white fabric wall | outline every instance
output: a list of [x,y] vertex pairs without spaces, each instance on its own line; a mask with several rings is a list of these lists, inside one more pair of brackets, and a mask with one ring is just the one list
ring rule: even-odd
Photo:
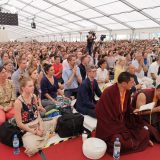
[[9,41],[8,35],[6,30],[4,30],[0,29],[0,42],[5,42]]

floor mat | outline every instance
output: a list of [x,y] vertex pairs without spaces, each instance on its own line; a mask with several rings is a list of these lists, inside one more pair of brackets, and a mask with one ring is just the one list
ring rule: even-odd
[[0,144],[0,160],[42,160],[39,154],[34,155],[36,156],[30,157],[26,156],[24,153],[24,149],[22,146],[20,149],[20,154],[18,155],[14,155],[13,152],[13,148],[7,146],[2,144]]
[[[83,155],[82,148],[82,141],[81,137],[79,137],[77,138],[68,140],[68,141],[61,143],[57,144],[59,145],[52,146],[48,148],[43,151],[45,153],[47,160],[53,160],[51,159],[58,160],[87,160],[87,158]],[[143,160],[141,159],[150,160],[160,160],[159,156],[160,146],[156,144],[154,147],[148,147],[145,151],[121,156],[121,160]],[[113,160],[112,156],[111,156],[107,154],[100,160]]]
[[[44,149],[43,152],[44,153],[47,160],[87,160],[87,158],[83,155],[82,150],[82,141],[81,137],[76,137],[78,138],[70,139],[67,141],[60,143],[56,145],[52,145],[48,148]],[[160,146],[160,145],[155,144],[155,146],[153,147],[148,147],[145,151],[121,156],[121,160],[143,160],[141,159],[150,160],[160,160],[159,156]],[[35,156],[28,158],[24,153],[24,148],[21,148],[21,153],[18,155],[13,155],[13,149],[9,147],[2,144],[0,144],[0,160],[42,160],[39,154],[36,154]],[[113,159],[110,155],[106,154],[101,160],[113,160]]]

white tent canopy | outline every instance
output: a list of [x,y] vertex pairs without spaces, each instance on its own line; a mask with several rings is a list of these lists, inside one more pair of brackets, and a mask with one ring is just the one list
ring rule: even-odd
[[[131,33],[133,33],[139,30],[151,28],[152,29],[154,28],[159,31],[160,25],[160,0],[86,0],[26,0],[0,0],[0,6],[4,12],[18,13],[19,22],[19,26],[5,26],[5,29],[10,33],[11,33],[17,36],[12,38],[34,37],[45,36],[51,36],[62,35],[66,35],[70,36],[70,34],[77,33],[81,34],[86,32],[89,30],[94,30],[97,32],[104,32],[109,34],[114,33],[121,31],[125,31]],[[31,22],[34,20],[36,24],[36,29],[31,29]]]

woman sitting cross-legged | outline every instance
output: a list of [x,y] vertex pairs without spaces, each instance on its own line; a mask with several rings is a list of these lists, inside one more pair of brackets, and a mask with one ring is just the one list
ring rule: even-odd
[[29,77],[21,77],[20,80],[20,86],[21,94],[17,99],[15,102],[14,107],[15,105],[15,117],[17,125],[20,129],[26,132],[22,137],[23,145],[25,148],[25,152],[28,156],[32,156],[33,155],[43,148],[46,144],[50,134],[52,131],[53,133],[56,126],[56,122],[57,118],[52,119],[54,120],[46,121],[44,122],[41,118],[38,110],[37,109],[37,100],[35,95],[33,94],[34,90],[34,85],[33,80]]
[[38,107],[39,111],[44,112],[45,112],[45,110],[42,105],[41,103],[41,99],[40,95],[41,97],[40,85],[38,81],[38,77],[39,77],[38,73],[37,68],[29,68],[28,70],[28,74],[31,79],[33,80],[34,86],[34,94],[36,95],[38,103]]
[[57,92],[58,93],[62,96],[63,96],[63,94],[61,90],[59,88],[58,84],[58,80],[53,76],[54,72],[54,69],[52,65],[50,64],[46,64],[44,65],[44,69],[45,75],[43,77],[41,81],[41,92],[42,106],[44,106],[46,110],[47,111],[48,111],[55,108],[57,103],[58,104],[60,103],[56,100],[57,96]]
[[6,121],[6,119],[9,119],[13,117],[14,115],[14,111],[13,104],[16,98],[15,89],[15,88],[11,80],[7,79],[6,69],[2,66],[0,66],[0,125]]

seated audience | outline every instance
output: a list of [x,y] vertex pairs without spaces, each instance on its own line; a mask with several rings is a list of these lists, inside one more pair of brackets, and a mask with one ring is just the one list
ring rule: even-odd
[[134,111],[130,105],[130,102],[131,98],[129,90],[133,86],[134,82],[134,80],[130,73],[126,72],[121,72],[118,78],[118,82],[104,90],[103,95],[102,93],[101,97],[96,106],[97,125],[96,132],[96,137],[97,137],[103,140],[107,143],[107,151],[111,154],[113,154],[113,150],[114,142],[116,138],[119,138],[121,143],[121,154],[128,153],[141,151],[145,149],[146,149],[149,143],[149,131],[144,128],[144,124],[140,120],[138,115],[134,114],[135,110]]
[[106,82],[107,84],[109,81],[109,73],[106,68],[107,63],[106,62],[104,59],[100,59],[102,60],[99,60],[98,65],[99,69],[98,67],[97,72],[96,79],[100,88],[102,89]]
[[38,61],[36,57],[31,57],[31,59],[29,59],[28,69],[29,68],[37,68],[37,72],[38,71],[38,67],[39,67]]
[[158,79],[157,78],[160,74],[160,53],[156,59],[156,61],[152,63],[149,67],[148,73],[148,77],[152,78],[154,80]]
[[62,66],[60,56],[55,56],[55,62],[53,64],[54,72],[54,76],[57,78],[58,82],[62,83],[63,82],[62,75]]
[[90,115],[92,117],[96,117],[95,110],[96,101],[95,98],[95,94],[99,97],[101,96],[101,92],[98,86],[98,84],[96,80],[95,81],[96,73],[96,67],[94,65],[90,65],[86,67],[87,77],[82,83],[79,88],[78,91],[77,97],[76,106],[77,111],[81,113],[86,115]]
[[8,79],[11,79],[11,77],[13,73],[14,69],[13,71],[13,64],[11,60],[8,61],[7,60],[4,64],[4,68],[6,69],[6,74]]
[[15,102],[14,107],[15,105],[15,116],[16,122],[18,127],[26,133],[22,136],[23,145],[25,149],[25,153],[29,156],[32,156],[40,150],[43,149],[46,144],[48,139],[49,139],[49,134],[53,132],[55,128],[56,123],[55,119],[50,121],[43,122],[41,118],[38,110],[37,109],[37,105],[38,107],[36,96],[32,93],[34,93],[34,85],[33,80],[29,77],[23,77],[23,75],[20,79],[20,86],[21,94],[17,99]]
[[66,54],[64,58],[66,59],[63,59],[62,66],[63,70],[70,68],[69,65],[67,58],[68,58],[68,54]]
[[77,96],[78,87],[78,83],[81,84],[82,82],[82,80],[79,68],[76,64],[76,56],[71,54],[70,54],[67,59],[67,60],[69,64],[69,68],[64,70],[63,69],[62,77],[64,81],[64,95],[69,98],[73,96],[76,98]]
[[133,60],[132,61],[133,66],[134,65],[136,69],[136,73],[135,73],[138,78],[143,78],[144,76],[145,69],[144,60],[141,53],[139,52],[138,51],[135,55],[135,59]]
[[14,84],[16,88],[16,95],[18,96],[20,94],[19,85],[19,79],[21,75],[22,75],[26,76],[27,74],[26,70],[27,66],[27,62],[26,59],[19,58],[18,61],[19,68],[13,73],[11,79],[12,79]]
[[40,86],[41,88],[41,92],[42,106],[44,106],[46,110],[47,111],[51,109],[55,108],[56,104],[58,104],[57,99],[56,101],[57,95],[57,93],[61,94],[62,96],[63,94],[59,88],[58,84],[58,80],[53,76],[54,74],[54,70],[52,65],[50,64],[45,64],[44,66],[44,70],[45,74],[42,79],[41,82]]
[[114,56],[112,51],[111,50],[108,54],[107,58],[106,56],[106,60],[108,68],[108,69],[112,69],[111,70],[114,68],[116,60]]
[[82,52],[78,51],[76,53],[76,64],[79,65],[81,64]]
[[145,104],[152,103],[150,102],[155,102],[155,104],[154,108],[150,111],[137,112],[140,113],[138,114],[142,116],[144,120],[153,126],[159,131],[160,131],[160,112],[159,114],[160,110],[160,85],[158,85],[156,89],[152,88],[153,89],[144,89],[139,92],[134,96],[132,104],[134,108],[139,109],[140,107],[141,106]]
[[99,55],[97,51],[95,54],[94,52],[93,59],[93,63],[97,68],[98,65]]
[[1,56],[2,62],[3,64],[9,60],[9,56],[7,52],[3,52],[3,54]]
[[120,73],[125,71],[125,67],[126,61],[125,57],[121,57],[123,56],[119,57],[115,67],[114,78],[114,82],[117,83],[118,77]]
[[2,66],[0,66],[0,125],[6,121],[6,119],[9,119],[13,117],[14,115],[14,110],[13,105],[16,98],[15,92],[15,88],[11,80],[7,79],[6,71],[4,67]]
[[33,80],[34,86],[34,94],[36,95],[37,99],[38,107],[39,111],[45,112],[45,110],[42,105],[41,102],[41,93],[40,84],[38,82],[38,75],[37,68],[29,68],[28,71],[28,76]]
[[88,63],[89,65],[93,65],[94,63],[92,56],[91,57],[88,53],[88,57],[89,61]]
[[130,65],[131,63],[131,55],[129,53],[125,53],[127,54],[124,54],[124,56],[126,59],[126,66]]
[[134,79],[135,84],[131,89],[131,93],[137,92],[136,91],[141,89],[142,88],[142,84],[139,84],[137,77],[135,74],[135,68],[133,64],[129,64],[128,68],[128,72],[131,74]]
[[28,76],[33,80],[34,84],[34,93],[38,98],[40,95],[40,86],[38,82],[38,75],[37,68],[30,68],[26,71],[28,72]]
[[80,71],[82,79],[83,81],[86,77],[86,67],[89,61],[88,56],[89,55],[83,55],[81,58],[81,64],[79,66]]

